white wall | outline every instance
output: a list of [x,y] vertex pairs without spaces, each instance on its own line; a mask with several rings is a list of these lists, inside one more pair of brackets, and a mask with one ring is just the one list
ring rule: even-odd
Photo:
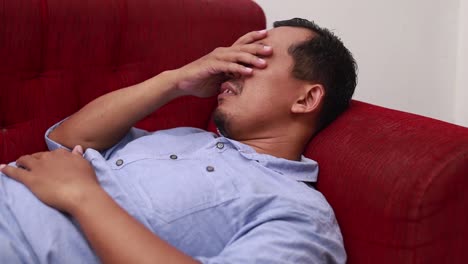
[[[457,60],[458,54],[464,50],[465,57],[468,55],[465,48],[458,49],[461,42],[459,31],[460,1],[464,3],[466,11],[466,0],[357,0],[350,1],[329,0],[256,0],[265,11],[269,28],[273,21],[298,17],[314,20],[320,25],[333,30],[353,53],[359,65],[359,81],[355,96],[356,99],[387,107],[414,113],[468,126],[468,114],[467,99],[462,100],[460,96],[468,96],[466,91],[467,59]],[[464,45],[468,46],[468,35],[464,26]],[[463,17],[465,25],[468,12],[465,12]]]
[[466,126],[468,126],[468,2],[464,0],[460,0],[459,24],[460,28],[459,29],[458,50],[457,77],[457,82],[455,94],[455,123]]

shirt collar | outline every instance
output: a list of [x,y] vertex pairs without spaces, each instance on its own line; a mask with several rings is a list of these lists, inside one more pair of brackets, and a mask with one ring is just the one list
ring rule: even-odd
[[248,159],[258,161],[259,163],[267,168],[292,178],[297,181],[308,182],[316,182],[318,174],[318,166],[317,162],[306,157],[301,155],[301,161],[295,161],[282,158],[275,157],[271,155],[258,153],[251,147],[247,145],[231,139],[220,136],[225,140],[231,143],[239,152],[243,156]]

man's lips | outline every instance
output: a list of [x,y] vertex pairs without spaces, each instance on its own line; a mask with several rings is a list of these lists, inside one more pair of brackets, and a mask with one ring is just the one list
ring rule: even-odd
[[232,82],[231,81],[227,81],[223,83],[222,83],[220,87],[220,92],[218,96],[218,98],[222,98],[222,97],[238,95],[239,91],[238,86]]
[[220,94],[229,94],[236,95],[238,94],[238,90],[236,85],[233,83],[229,81],[225,81],[227,82],[222,83],[220,89]]

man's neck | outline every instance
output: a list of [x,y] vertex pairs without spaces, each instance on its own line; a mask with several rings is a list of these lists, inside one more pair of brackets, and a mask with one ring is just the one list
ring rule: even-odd
[[251,147],[258,153],[271,155],[273,156],[290,160],[295,160],[297,161],[301,159],[301,155],[307,142],[307,139],[301,140],[302,137],[298,135],[293,135],[289,134],[289,135],[278,136],[274,137],[262,137],[240,140],[238,141]]

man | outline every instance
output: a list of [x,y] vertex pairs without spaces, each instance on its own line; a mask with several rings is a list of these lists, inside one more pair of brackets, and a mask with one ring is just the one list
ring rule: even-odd
[[[164,72],[140,84],[112,92],[94,100],[69,118],[51,128],[45,135],[50,151],[23,156],[16,161],[16,166],[1,166],[2,172],[22,184],[1,176],[0,247],[3,263],[91,263],[100,261],[107,263],[344,263],[346,259],[342,238],[332,210],[322,195],[306,184],[316,181],[318,170],[317,163],[300,155],[310,138],[347,108],[356,84],[356,67],[352,55],[332,33],[306,20],[295,19],[276,23],[273,30],[247,33],[229,48],[219,48],[202,58],[179,69]],[[213,117],[221,135],[192,128],[179,128],[151,133],[131,128],[135,123],[171,100],[184,95],[212,96],[219,92],[218,105]]]

